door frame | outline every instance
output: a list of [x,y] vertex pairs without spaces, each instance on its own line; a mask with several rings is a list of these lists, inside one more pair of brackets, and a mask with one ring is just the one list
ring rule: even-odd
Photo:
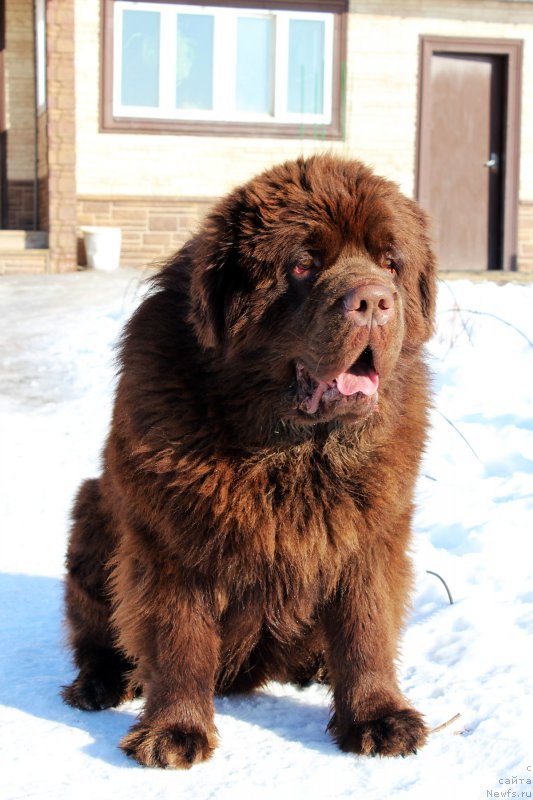
[[430,75],[432,56],[436,53],[457,53],[505,57],[507,69],[505,93],[506,101],[504,131],[504,147],[505,169],[503,185],[503,201],[502,222],[503,226],[501,270],[517,270],[517,248],[521,102],[522,59],[523,49],[523,40],[506,39],[443,37],[422,35],[420,39],[419,57],[418,106],[416,144],[416,159],[415,176],[416,196],[419,200],[423,183],[429,174],[429,138],[423,136],[423,131],[428,126],[431,94]]

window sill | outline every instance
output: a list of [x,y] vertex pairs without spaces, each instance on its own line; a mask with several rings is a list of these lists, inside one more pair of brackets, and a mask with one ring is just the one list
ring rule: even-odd
[[114,117],[102,120],[100,132],[107,133],[152,134],[190,136],[231,137],[252,138],[281,138],[327,140],[342,140],[343,136],[340,127],[331,124],[326,126],[318,124],[243,123],[163,120],[139,118]]

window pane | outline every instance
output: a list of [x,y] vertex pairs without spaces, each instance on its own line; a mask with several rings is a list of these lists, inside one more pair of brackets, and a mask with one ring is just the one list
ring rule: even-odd
[[272,43],[273,23],[272,19],[247,17],[240,17],[238,21],[237,38],[237,68],[236,107],[238,111],[272,113],[272,64],[273,50]]
[[140,106],[157,107],[159,103],[159,69],[160,47],[160,12],[124,10],[122,20],[123,24],[122,33],[122,63],[121,104],[127,106]]
[[187,109],[211,109],[213,104],[213,45],[214,17],[209,15],[183,14],[177,16],[177,64],[176,87],[176,108]]
[[323,113],[324,91],[324,51],[325,23],[321,21],[299,20],[291,20],[289,24],[289,65],[288,88],[288,111],[296,113],[310,113],[319,114]]

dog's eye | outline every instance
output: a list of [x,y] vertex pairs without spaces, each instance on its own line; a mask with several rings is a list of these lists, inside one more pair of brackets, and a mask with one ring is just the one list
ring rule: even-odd
[[393,275],[397,275],[399,271],[399,266],[397,261],[390,255],[386,253],[381,259],[381,266],[383,267]]
[[316,271],[320,266],[320,260],[318,256],[314,255],[298,260],[297,263],[292,267],[291,271],[294,276],[299,278],[308,276]]
[[313,264],[301,263],[295,265],[292,270],[292,274],[299,277],[304,275],[310,272],[313,268]]

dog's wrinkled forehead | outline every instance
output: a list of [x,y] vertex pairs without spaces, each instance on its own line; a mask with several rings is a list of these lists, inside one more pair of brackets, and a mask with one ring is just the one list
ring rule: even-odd
[[377,252],[386,250],[394,243],[401,244],[401,199],[396,187],[383,179],[375,177],[363,165],[350,165],[343,170],[334,161],[328,170],[311,162],[286,164],[256,179],[242,189],[230,225],[241,255],[254,261],[270,263],[283,261],[302,249],[320,250],[328,261],[334,261],[343,250]]

